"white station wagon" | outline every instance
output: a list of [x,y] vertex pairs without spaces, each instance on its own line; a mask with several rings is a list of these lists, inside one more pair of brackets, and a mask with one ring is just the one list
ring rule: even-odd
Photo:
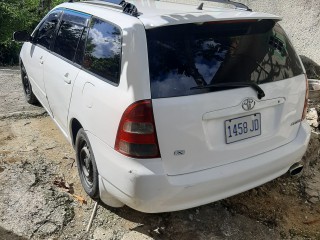
[[48,13],[31,35],[23,31],[14,33],[15,41],[24,41],[20,56],[23,85],[27,101],[32,104],[39,101],[75,149],[79,174],[83,187],[89,196],[114,207],[119,207],[125,204],[142,212],[161,212],[181,210],[209,203],[237,194],[265,183],[287,172],[296,174],[302,170],[300,161],[306,150],[310,136],[310,129],[305,120],[308,90],[305,70],[288,37],[278,23],[280,18],[270,14],[253,12],[244,5],[226,0],[213,0],[233,5],[232,8],[207,7],[208,1],[197,6],[148,0],[131,3],[120,0],[100,0],[61,4]]

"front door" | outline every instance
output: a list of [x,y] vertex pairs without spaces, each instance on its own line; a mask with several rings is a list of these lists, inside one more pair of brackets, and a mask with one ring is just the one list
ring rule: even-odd
[[87,31],[86,31],[90,15],[84,14],[69,10],[65,10],[62,17],[61,23],[58,30],[54,45],[51,52],[48,56],[44,68],[44,78],[47,91],[47,95],[51,109],[53,113],[53,117],[63,132],[68,136],[68,114],[73,85],[80,70],[80,65],[78,65],[76,55],[80,52],[76,49],[82,49],[84,44],[83,43]]
[[61,16],[62,10],[54,10],[47,15],[38,26],[32,35],[33,38],[31,42],[26,43],[26,47],[23,48],[23,58],[22,60],[25,67],[33,88],[33,91],[41,103],[46,109],[47,111],[51,113],[50,107],[49,106],[46,92],[46,88],[44,80],[43,71],[44,65],[47,64],[47,57],[49,54],[49,49],[53,42],[55,32],[59,22]]

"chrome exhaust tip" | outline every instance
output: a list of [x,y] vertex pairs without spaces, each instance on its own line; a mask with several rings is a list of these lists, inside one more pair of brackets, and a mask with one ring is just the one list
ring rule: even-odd
[[299,162],[298,162],[294,164],[289,168],[289,171],[288,171],[291,177],[300,177],[302,174],[304,166]]

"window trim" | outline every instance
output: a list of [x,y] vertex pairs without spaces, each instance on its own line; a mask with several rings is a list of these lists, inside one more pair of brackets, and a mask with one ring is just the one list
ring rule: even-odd
[[[75,53],[73,57],[73,60],[72,61],[76,63],[78,65],[82,67],[83,60],[84,58],[84,53],[86,46],[89,30],[89,27],[87,26],[83,28],[80,38],[77,45]],[[82,54],[83,55],[82,58],[82,63],[80,64],[79,64],[75,62],[75,58],[77,54],[78,48],[83,35],[87,27],[87,29],[88,29],[86,37],[84,41],[84,50]],[[92,17],[93,16],[91,16],[88,22],[88,25],[90,25]]]
[[88,16],[87,20],[88,19],[87,25],[86,25],[79,23],[75,23],[82,26],[87,27],[90,25],[90,22],[92,18],[92,14],[91,14],[84,12],[72,9],[66,8],[60,8],[63,9],[63,13],[61,17],[61,21],[62,19],[64,14],[69,12],[71,13],[70,15],[72,15],[72,13],[73,13],[81,15],[86,15]]
[[[119,86],[119,83],[115,83],[115,82],[109,80],[94,73],[88,70],[82,66],[81,65],[81,70],[97,78],[98,78],[104,82],[109,83],[109,84],[114,86],[117,87]],[[119,82],[120,82],[120,76],[119,78]],[[77,65],[79,66],[78,63]]]

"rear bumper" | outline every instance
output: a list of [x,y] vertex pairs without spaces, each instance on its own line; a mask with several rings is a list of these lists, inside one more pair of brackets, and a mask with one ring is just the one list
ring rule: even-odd
[[286,145],[251,158],[221,166],[197,172],[175,176],[168,176],[163,171],[161,159],[143,160],[139,160],[129,159],[102,144],[100,140],[91,135],[89,137],[95,147],[94,151],[99,173],[101,177],[100,188],[102,201],[108,192],[125,204],[134,209],[144,212],[164,212],[180,210],[198,206],[213,202],[245,191],[260,185],[278,177],[288,171],[289,167],[294,163],[301,160],[307,148],[310,136],[310,128],[305,121],[301,123],[301,127],[295,140]]

